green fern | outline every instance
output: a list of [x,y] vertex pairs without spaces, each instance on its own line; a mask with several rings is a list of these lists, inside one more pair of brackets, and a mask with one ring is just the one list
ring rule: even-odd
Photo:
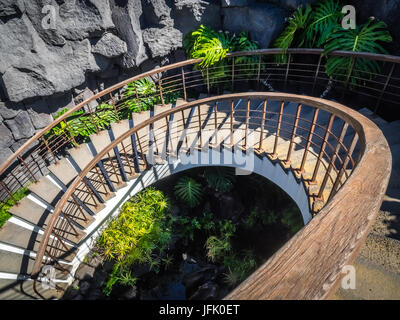
[[389,43],[393,40],[386,28],[388,26],[383,22],[373,23],[372,17],[368,22],[358,27],[354,30],[349,30],[339,29],[331,35],[330,39],[325,46],[325,53],[328,57],[326,65],[326,70],[327,74],[337,80],[344,81],[350,81],[351,84],[358,84],[360,78],[370,78],[372,73],[379,74],[380,66],[376,61],[362,58],[356,59],[353,57],[328,56],[331,52],[339,49],[348,51],[357,52],[388,53],[380,43],[384,42]]
[[193,179],[189,177],[184,177],[180,179],[175,187],[175,193],[177,197],[186,203],[191,207],[194,207],[199,204],[202,196],[202,189],[201,184],[200,184]]

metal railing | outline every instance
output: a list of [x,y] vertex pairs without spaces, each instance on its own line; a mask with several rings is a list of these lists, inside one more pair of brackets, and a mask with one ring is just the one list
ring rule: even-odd
[[[400,78],[396,73],[396,66],[400,62],[400,58],[395,56],[339,51],[333,52],[329,55],[352,57],[356,59],[367,59],[375,61],[382,65],[382,74],[361,73],[364,78],[360,79],[358,70],[353,69],[346,81],[340,81],[326,74],[324,64],[326,58],[321,49],[291,49],[287,51],[288,58],[286,63],[277,64],[275,57],[281,54],[281,49],[267,49],[248,52],[239,52],[228,55],[226,67],[210,67],[201,71],[193,67],[202,60],[189,60],[170,65],[147,72],[126,80],[96,94],[87,100],[77,105],[40,131],[22,146],[4,163],[0,167],[0,201],[13,197],[13,193],[30,182],[34,182],[47,173],[46,167],[63,156],[66,148],[76,145],[84,141],[90,133],[95,133],[105,128],[111,123],[130,116],[130,112],[137,106],[143,107],[153,103],[165,104],[177,97],[188,99],[196,96],[201,92],[215,95],[224,91],[239,92],[251,90],[268,91],[273,87],[275,91],[299,93],[318,97],[327,86],[333,86],[339,95],[331,97],[348,105],[351,100],[355,100],[354,94],[347,101],[344,92],[356,92],[358,98],[365,97],[364,101],[357,100],[356,104],[367,106],[378,113],[383,102],[387,108],[399,105]],[[150,79],[154,84],[151,92],[143,93],[135,90],[135,83],[127,95],[126,86],[138,79]],[[254,59],[249,63],[234,62],[245,56],[250,56]]]
[[[369,126],[371,122],[347,108],[336,103],[310,97],[280,93],[243,93],[212,97],[190,102],[161,113],[135,126],[116,139],[108,146],[96,155],[71,184],[57,204],[43,236],[33,270],[33,275],[39,275],[43,265],[54,265],[63,269],[58,260],[68,253],[68,246],[59,230],[69,234],[75,234],[79,242],[80,236],[74,226],[74,218],[81,215],[84,207],[93,205],[92,199],[85,200],[81,198],[80,187],[86,180],[98,174],[98,163],[105,157],[113,163],[106,171],[108,176],[119,176],[123,181],[124,177],[123,172],[133,174],[150,167],[152,163],[149,159],[153,153],[163,159],[179,154],[182,150],[189,151],[194,149],[203,150],[210,147],[216,148],[221,142],[226,149],[237,145],[244,151],[249,148],[253,148],[259,157],[267,156],[283,165],[287,170],[302,173],[308,157],[314,157],[312,168],[308,167],[306,171],[310,173],[310,177],[306,178],[300,174],[299,179],[307,186],[315,182],[318,173],[322,173],[317,194],[309,195],[317,201],[321,201],[325,204],[337,194],[348,179],[354,178],[352,174],[359,166],[360,161],[364,158],[368,141],[372,134],[380,138],[381,132],[376,128],[365,133],[365,120]],[[302,157],[296,166],[290,159],[295,146],[302,150]],[[325,126],[319,125],[316,120],[322,111],[329,115],[329,120]],[[312,120],[302,117],[302,108],[313,108]],[[285,150],[278,150],[279,138],[290,141]],[[246,108],[239,110],[233,109],[239,100],[245,101]],[[290,103],[296,103],[295,112],[287,113],[285,107]],[[279,104],[278,112],[272,112],[268,106],[275,101]],[[264,140],[272,136],[274,141],[269,145],[263,145]],[[332,125],[335,121],[339,123],[340,130],[332,131]],[[316,138],[315,133],[317,126],[325,133]],[[250,108],[253,104],[262,105],[261,109]],[[387,183],[387,176],[382,176],[382,184]],[[98,184],[97,191],[101,192],[104,185]],[[390,159],[390,153],[386,150],[384,154]],[[358,141],[359,151],[354,151]],[[254,138],[249,140],[250,130]],[[114,156],[110,157],[110,150],[114,151]],[[357,227],[360,220],[352,224]],[[33,282],[36,288],[38,278]],[[71,221],[65,221],[67,215]],[[170,121],[175,118],[175,122]]]
[[[202,59],[193,59],[173,64],[144,73],[126,80],[100,92],[66,112],[32,137],[22,146],[0,167],[0,202],[9,199],[20,188],[38,180],[48,173],[47,167],[65,156],[66,150],[85,142],[90,134],[109,128],[111,123],[131,116],[131,112],[157,104],[166,105],[180,97],[188,101],[195,99],[202,93],[209,96],[221,94],[225,91],[236,92],[230,99],[237,99],[239,92],[255,91],[282,91],[320,96],[329,85],[333,88],[327,96],[346,103],[355,99],[355,105],[369,106],[374,112],[379,113],[384,102],[385,109],[398,106],[398,91],[400,85],[396,67],[400,58],[393,56],[337,51],[331,55],[373,60],[382,66],[382,74],[366,73],[353,68],[346,79],[326,75],[324,51],[317,49],[288,49],[287,62],[278,64],[275,57],[281,54],[281,49],[266,49],[247,52],[240,52],[227,55],[225,67],[211,67],[199,70],[195,67]],[[345,123],[341,132],[331,133],[329,127],[321,127],[316,123],[291,115],[284,115],[284,108],[276,114],[277,120],[267,121],[259,127],[275,135],[276,139],[270,155],[274,158],[279,135],[286,137],[290,142],[285,159],[279,162],[284,168],[289,169],[293,150],[297,143],[294,137],[299,136],[306,143],[298,146],[307,150],[296,173],[300,176],[308,156],[315,157],[317,165],[310,180],[315,180],[319,170],[327,171],[320,188],[314,198],[326,201],[332,198],[349,176],[347,169],[353,171],[363,154],[364,138],[358,134],[363,130],[354,123],[355,115],[350,117],[338,109],[331,113],[334,118],[341,117]],[[63,208],[57,206],[58,213],[48,226],[36,262],[36,274],[44,256],[52,263],[70,251],[72,244],[62,240],[68,236],[79,238],[82,234],[76,226],[76,219],[87,220],[87,213],[82,210],[84,204],[88,209],[98,207],[106,195],[110,193],[110,188],[100,169],[95,164],[75,186],[75,191],[65,194]],[[147,164],[145,156],[135,158],[137,154],[145,155],[146,142],[136,131],[135,138],[138,143],[136,151],[132,145],[117,147],[122,156],[118,160],[109,154],[105,170],[118,182],[124,178],[120,175],[121,165],[134,172],[136,168]],[[352,145],[347,143],[342,146],[342,134],[350,127],[358,133]],[[150,91],[142,93],[136,80],[149,79],[154,83]],[[258,118],[251,116],[247,127],[254,121],[265,121],[268,111],[263,114],[259,112]],[[251,62],[241,63],[239,57],[252,56]],[[318,102],[315,107],[323,109],[327,102]],[[353,156],[357,140],[359,147],[357,156]],[[300,116],[302,105],[296,110]],[[322,133],[314,132],[315,128],[320,129]],[[151,121],[166,121],[155,118]],[[261,139],[258,148],[263,148]],[[196,103],[185,106],[195,107]],[[329,188],[333,191],[326,195]]]

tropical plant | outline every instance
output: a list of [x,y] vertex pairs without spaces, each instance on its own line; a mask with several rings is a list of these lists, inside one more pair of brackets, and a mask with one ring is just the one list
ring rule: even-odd
[[[65,135],[65,138],[73,143],[75,139],[71,138],[77,137],[86,138],[100,130],[108,128],[111,123],[119,120],[113,106],[105,103],[100,104],[102,105],[97,106],[95,111],[88,115],[85,110],[81,109],[72,113],[67,119],[61,122],[46,133],[46,135],[54,135],[56,136]],[[67,108],[60,110],[54,118],[56,119],[70,110]]]
[[202,197],[202,187],[200,183],[196,182],[193,178],[187,176],[180,178],[176,185],[174,189],[175,189],[175,195],[184,202],[190,207],[194,207],[199,204]]
[[209,237],[206,241],[207,257],[213,262],[222,261],[225,256],[230,252],[232,248],[230,240],[236,231],[236,227],[234,223],[230,220],[223,221],[219,221],[218,224],[219,235],[214,235]]
[[310,5],[307,4],[305,8],[299,7],[288,20],[288,25],[283,31],[277,39],[273,42],[272,47],[278,48],[282,48],[282,54],[276,56],[277,62],[284,63],[287,61],[286,54],[287,49],[294,46],[301,47],[303,46],[306,40],[305,36],[308,24],[311,18],[311,14],[312,10]]
[[250,250],[246,250],[243,255],[239,257],[235,254],[231,254],[225,257],[223,265],[229,270],[224,274],[224,280],[228,286],[233,287],[248,277],[251,272],[253,271],[256,266],[256,261],[253,252]]
[[[246,51],[255,50],[259,48],[257,43],[249,39],[248,33],[243,32],[236,36],[235,34],[231,35],[227,32],[220,31],[218,32],[202,24],[199,28],[186,35],[184,41],[184,46],[190,58],[202,58],[201,62],[194,67],[197,69],[201,69],[203,73],[203,78],[207,77],[207,81],[211,84],[229,75],[231,68],[229,62],[224,59],[228,53],[239,51]],[[242,74],[247,75],[252,73],[258,65],[258,59],[254,56],[243,56],[235,58],[235,65],[243,65]],[[205,71],[205,69],[213,66],[212,72]]]
[[130,112],[137,112],[149,110],[156,104],[158,100],[156,94],[156,85],[147,78],[143,78],[129,83],[124,94],[124,106],[127,107]]
[[306,38],[305,45],[308,47],[321,47],[329,39],[331,34],[335,31],[341,28],[341,23],[343,16],[342,9],[342,5],[338,1],[334,0],[327,0],[316,3],[316,4],[312,13],[312,22],[308,26],[306,30]]
[[104,290],[110,293],[114,284],[121,281],[127,283],[129,276],[129,269],[132,264],[146,262],[152,266],[153,270],[157,270],[157,261],[154,257],[153,251],[157,250],[160,255],[165,249],[171,237],[171,231],[166,225],[166,212],[169,208],[169,199],[160,191],[150,187],[139,193],[129,200],[123,205],[119,216],[113,219],[102,233],[98,239],[97,246],[103,257],[116,260],[114,267]]
[[350,57],[333,56],[329,56],[329,53],[338,49],[355,52],[363,52],[386,53],[388,52],[383,48],[379,42],[384,42],[388,43],[392,41],[392,38],[386,29],[387,25],[382,21],[374,23],[374,19],[370,18],[367,23],[356,27],[356,29],[348,29],[350,30],[340,29],[336,30],[330,37],[325,46],[325,53],[328,57],[326,65],[326,71],[329,76],[344,81],[349,81],[351,76],[351,83],[356,84],[360,78],[370,78],[372,74],[378,74],[380,69],[379,63],[374,60]]
[[212,262],[216,262],[222,260],[226,254],[230,252],[232,248],[230,243],[229,238],[213,236],[210,236],[206,241],[207,256],[210,260]]
[[232,189],[234,185],[235,177],[233,171],[233,169],[225,167],[209,167],[211,168],[206,168],[204,172],[204,176],[207,182],[208,186],[212,189],[217,192],[228,192]]
[[383,22],[373,23],[373,18],[370,18],[365,24],[357,26],[355,30],[342,28],[341,23],[343,16],[341,3],[337,0],[325,0],[317,3],[312,7],[307,4],[305,8],[299,7],[288,21],[288,25],[273,43],[272,47],[282,48],[282,54],[276,56],[276,62],[283,63],[287,62],[286,52],[289,47],[315,47],[324,48],[324,54],[327,56],[326,69],[327,74],[333,79],[341,81],[349,82],[353,85],[359,83],[361,78],[370,78],[374,74],[379,74],[380,66],[376,61],[365,59],[355,59],[354,57],[330,56],[329,53],[336,50],[342,50],[358,52],[386,53],[386,50],[382,47],[380,43],[393,41],[390,35],[386,29],[387,25]]

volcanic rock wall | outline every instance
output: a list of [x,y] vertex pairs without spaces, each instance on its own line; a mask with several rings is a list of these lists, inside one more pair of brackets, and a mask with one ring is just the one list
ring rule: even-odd
[[[233,32],[249,31],[251,38],[259,42],[261,47],[267,48],[284,26],[285,20],[298,5],[315,2],[311,0],[135,0],[0,0],[0,164],[4,161],[29,138],[53,120],[52,116],[65,107],[71,107],[102,89],[132,76],[156,67],[186,59],[182,47],[183,36],[201,24]],[[379,9],[382,16],[393,15],[399,1],[392,1],[392,10]],[[368,1],[368,10],[373,11],[378,2]]]

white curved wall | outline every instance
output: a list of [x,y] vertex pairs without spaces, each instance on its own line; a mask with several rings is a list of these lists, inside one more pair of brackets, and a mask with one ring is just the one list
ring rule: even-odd
[[[119,209],[125,201],[140,191],[156,182],[173,174],[193,168],[201,166],[228,166],[242,169],[237,170],[237,174],[249,174],[251,171],[266,178],[281,188],[294,200],[301,212],[303,218],[304,224],[308,224],[312,217],[309,211],[308,198],[306,192],[302,183],[298,183],[291,172],[287,173],[283,170],[279,164],[274,165],[269,159],[265,157],[261,160],[252,153],[246,154],[242,153],[236,158],[230,150],[225,149],[221,152],[211,149],[201,152],[194,150],[190,156],[180,153],[179,158],[174,160],[170,158],[168,163],[154,165],[151,169],[143,173],[137,178],[128,182],[127,186],[117,191],[116,196],[108,201],[105,208],[95,216],[95,221],[88,227],[87,232],[90,236],[80,245],[78,253],[73,262],[73,268],[71,272],[73,275],[77,268],[94,245],[97,238],[100,235],[101,231],[107,224],[108,219],[112,218],[118,215]],[[67,280],[68,283],[72,282],[72,277]]]

